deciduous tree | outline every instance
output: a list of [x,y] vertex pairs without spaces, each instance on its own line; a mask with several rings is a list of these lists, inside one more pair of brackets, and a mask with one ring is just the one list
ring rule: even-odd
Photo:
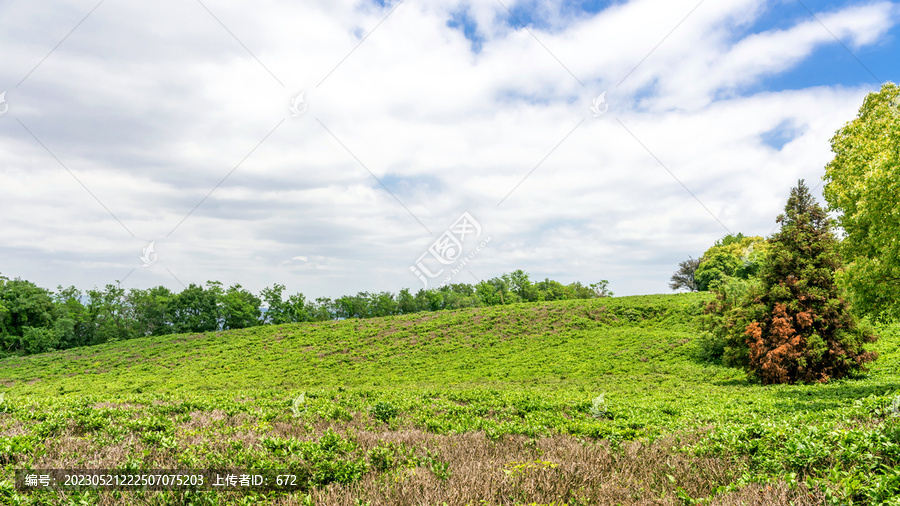
[[281,324],[293,321],[290,312],[290,306],[288,302],[284,300],[283,293],[285,289],[285,285],[276,283],[271,287],[266,287],[261,290],[260,297],[262,301],[266,306],[265,311],[262,316],[262,324]]
[[735,277],[743,279],[748,279],[758,273],[765,259],[768,248],[766,240],[758,236],[747,236],[739,234],[729,234],[720,239],[701,256],[699,263],[694,273],[694,278],[698,291],[706,291],[715,287],[716,283],[728,277]]
[[207,290],[200,286],[192,283],[178,294],[172,301],[170,307],[174,333],[201,332],[217,331],[219,327],[218,294],[219,290]]
[[824,194],[830,209],[841,212],[838,221],[845,233],[841,249],[848,263],[842,277],[848,288],[854,307],[879,319],[900,318],[900,212],[900,92],[900,86],[887,82],[878,93],[871,93],[866,97],[857,117],[839,130],[830,141],[835,157],[826,167]]
[[222,320],[222,329],[238,329],[256,326],[260,324],[261,308],[262,301],[250,291],[242,288],[241,284],[234,284],[220,297],[220,313]]
[[698,286],[695,277],[695,272],[701,260],[690,258],[679,263],[679,268],[675,272],[670,279],[669,287],[674,291],[685,289],[690,292],[694,292],[698,291]]

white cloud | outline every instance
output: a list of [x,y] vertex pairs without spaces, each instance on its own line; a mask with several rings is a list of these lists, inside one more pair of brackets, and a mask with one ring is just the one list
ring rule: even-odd
[[[13,88],[95,4],[82,2],[64,6],[11,2],[0,8],[0,44],[10,61],[0,70],[11,112],[1,118],[0,229],[0,271],[45,285],[101,285],[128,275],[128,286],[188,283],[217,279],[256,290],[276,282],[313,296],[420,286],[408,267],[462,211],[469,210],[493,240],[469,266],[482,278],[517,268],[564,281],[609,279],[617,294],[662,292],[679,259],[697,255],[726,230],[681,186],[681,182],[731,231],[766,235],[797,177],[817,182],[829,157],[828,139],[856,110],[869,87],[828,86],[742,95],[742,87],[789,70],[834,39],[819,23],[806,17],[780,29],[745,34],[765,8],[758,1],[705,2],[660,44],[696,2],[638,0],[613,6],[596,15],[560,13],[532,33],[509,25],[505,11],[496,2],[404,2],[393,12],[366,2],[275,3],[203,2],[240,42],[199,5],[170,1],[152,5],[103,4],[20,85]],[[818,14],[821,22],[853,49],[876,44],[896,25],[896,7],[883,1]],[[446,20],[465,5],[484,39],[480,54]],[[787,123],[796,136],[778,151],[762,142],[761,135]],[[16,120],[20,120],[109,209],[108,213]],[[610,111],[597,119],[589,113],[592,98],[607,89]],[[140,251],[157,239],[158,263],[140,269]],[[288,106],[301,89],[309,109],[302,117],[291,117]]]

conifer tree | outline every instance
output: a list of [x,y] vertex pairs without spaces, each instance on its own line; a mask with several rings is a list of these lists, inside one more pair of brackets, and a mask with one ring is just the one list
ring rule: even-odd
[[832,222],[814,199],[804,181],[800,180],[792,190],[783,214],[776,218],[782,229],[770,239],[771,247],[769,259],[760,275],[764,289],[756,301],[764,309],[762,318],[749,324],[745,331],[750,352],[749,368],[765,383],[823,382],[865,369],[865,364],[878,356],[864,350],[864,343],[875,341],[876,337],[868,328],[859,325],[849,311],[849,304],[841,298],[835,280],[835,273],[841,266],[837,240],[832,231]]

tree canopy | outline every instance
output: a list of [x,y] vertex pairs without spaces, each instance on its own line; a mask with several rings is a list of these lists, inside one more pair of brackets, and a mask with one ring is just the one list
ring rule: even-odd
[[839,130],[831,140],[831,146],[835,156],[826,166],[824,194],[831,210],[840,212],[839,223],[845,234],[842,244],[842,251],[848,263],[842,275],[849,289],[852,302],[857,309],[881,319],[900,317],[900,243],[897,239],[900,235],[900,86],[887,82],[878,93],[871,93],[866,97],[857,117]]
[[747,236],[739,233],[727,235],[719,240],[702,255],[693,276],[698,290],[707,291],[714,287],[716,283],[727,277],[735,277],[743,279],[747,279],[757,274],[766,256],[769,246],[764,238],[757,236]]

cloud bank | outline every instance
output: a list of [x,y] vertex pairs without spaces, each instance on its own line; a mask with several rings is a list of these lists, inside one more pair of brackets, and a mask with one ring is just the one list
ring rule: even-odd
[[[464,283],[518,269],[565,282],[608,279],[616,294],[662,293],[679,260],[698,255],[727,231],[766,236],[798,177],[818,185],[834,131],[854,116],[865,94],[891,78],[877,62],[896,54],[897,3],[852,3],[810,13],[785,10],[787,4],[740,0],[716,2],[632,0],[589,11],[556,2],[454,1],[254,3],[227,1],[180,2],[165,0],[152,4],[13,1],[0,6],[1,88],[9,109],[0,119],[0,203],[0,272],[50,287],[73,284],[85,288],[121,280],[125,287],[170,286],[218,280],[256,290],[277,282],[313,297],[423,286],[408,267],[466,210],[492,239],[457,279]],[[793,88],[777,81],[808,64],[827,66],[830,50],[842,55],[833,79]],[[158,260],[143,268],[140,254],[153,240]],[[603,114],[590,107],[605,92]]]

